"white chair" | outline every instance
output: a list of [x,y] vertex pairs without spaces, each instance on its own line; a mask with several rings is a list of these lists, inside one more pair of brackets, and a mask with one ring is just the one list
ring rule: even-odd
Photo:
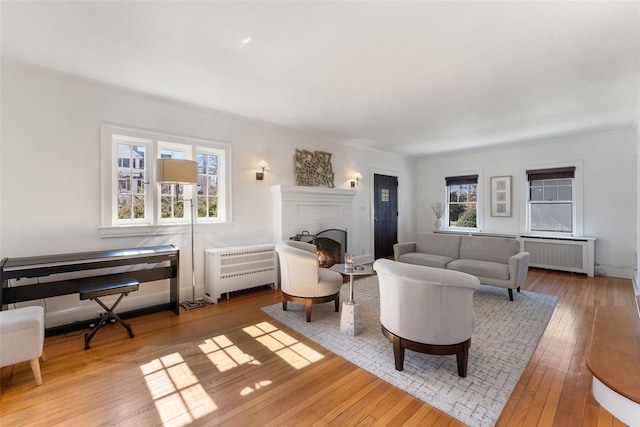
[[283,311],[287,309],[287,301],[304,304],[306,308],[306,321],[311,322],[312,305],[326,302],[335,301],[335,311],[339,312],[339,302],[340,290],[344,280],[340,273],[324,268],[319,267],[319,263],[316,246],[308,243],[296,241],[282,241],[276,244],[280,268]]
[[43,350],[44,338],[44,308],[40,306],[30,306],[12,310],[0,311],[0,368],[12,365],[29,360],[31,365],[36,384],[41,386],[42,382],[39,360],[45,361]]
[[393,344],[396,371],[402,371],[405,349],[428,354],[441,355],[455,354],[457,359],[458,376],[466,377],[469,351],[476,318],[473,306],[473,296],[480,283],[476,277],[460,272],[398,262],[385,259],[378,259],[373,266],[378,275],[380,294],[380,319],[383,333]]

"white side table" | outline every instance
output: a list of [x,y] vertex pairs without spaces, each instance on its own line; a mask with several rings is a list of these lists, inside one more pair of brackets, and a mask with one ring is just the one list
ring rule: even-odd
[[348,270],[345,268],[345,264],[334,264],[330,269],[340,273],[344,276],[349,276],[349,284],[350,288],[349,293],[349,300],[343,303],[341,315],[340,328],[341,333],[352,336],[362,333],[362,326],[360,308],[354,299],[354,276],[361,276],[374,274],[371,266],[360,265],[356,266],[352,269]]

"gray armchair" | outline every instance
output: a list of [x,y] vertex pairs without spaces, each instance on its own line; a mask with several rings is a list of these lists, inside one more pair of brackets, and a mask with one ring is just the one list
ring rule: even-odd
[[308,243],[296,241],[282,241],[276,244],[276,250],[278,254],[280,268],[283,311],[287,309],[287,301],[304,304],[306,308],[306,321],[311,322],[312,305],[326,302],[335,301],[335,311],[339,312],[339,302],[340,290],[344,280],[340,273],[324,268],[320,268],[316,246]]
[[395,364],[396,370],[403,371],[403,366],[405,349],[430,354],[441,355],[456,354],[459,377],[467,377],[468,355],[476,319],[473,307],[473,294],[481,285],[477,278],[466,273],[404,263],[379,258],[373,266],[378,275],[380,294],[380,319],[383,333],[393,344]]

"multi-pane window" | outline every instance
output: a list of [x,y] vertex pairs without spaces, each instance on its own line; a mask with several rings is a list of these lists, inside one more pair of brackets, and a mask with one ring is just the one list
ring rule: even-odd
[[[124,235],[130,233],[141,233],[133,228],[123,227],[121,231],[110,231],[108,227],[136,225],[188,224],[191,219],[191,211],[195,212],[195,221],[201,223],[227,222],[230,217],[229,189],[231,148],[229,144],[173,136],[103,125],[102,130],[102,200],[101,221],[105,235]],[[173,159],[196,160],[198,173],[197,184],[158,183],[155,176],[158,159]]]
[[117,212],[117,219],[122,221],[128,221],[145,220],[146,216],[145,176],[145,169],[147,154],[146,145],[127,140],[126,138],[114,138],[114,142],[116,146],[117,166],[116,174]]
[[446,177],[447,195],[447,207],[448,227],[477,228],[478,179],[478,175],[468,175],[466,176]]
[[529,204],[528,227],[530,232],[573,233],[575,228],[574,223],[575,214],[574,181],[575,167],[565,167],[561,168],[530,170],[526,171],[529,184],[528,200]]
[[218,213],[219,161],[220,155],[216,153],[198,152],[197,156],[198,172],[197,199],[197,214],[198,218],[218,218]]

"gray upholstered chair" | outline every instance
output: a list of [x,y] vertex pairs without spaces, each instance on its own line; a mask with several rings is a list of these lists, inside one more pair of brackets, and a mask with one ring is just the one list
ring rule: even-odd
[[472,297],[481,284],[477,278],[465,273],[397,262],[386,259],[378,259],[373,266],[378,275],[380,294],[380,318],[383,334],[392,342],[396,369],[402,371],[405,349],[425,353],[439,355],[456,354],[459,377],[465,377],[467,373],[468,355],[476,320]]
[[319,267],[316,245],[297,241],[283,241],[276,244],[276,250],[278,254],[280,269],[283,311],[287,309],[287,301],[306,305],[306,321],[311,322],[312,305],[326,302],[335,301],[335,311],[339,312],[339,297],[343,279],[341,274],[328,269]]
[[30,362],[36,385],[41,385],[42,381],[39,360],[44,360],[43,348],[44,338],[44,309],[40,306],[30,306],[12,310],[0,311],[0,367],[10,366],[28,360]]

